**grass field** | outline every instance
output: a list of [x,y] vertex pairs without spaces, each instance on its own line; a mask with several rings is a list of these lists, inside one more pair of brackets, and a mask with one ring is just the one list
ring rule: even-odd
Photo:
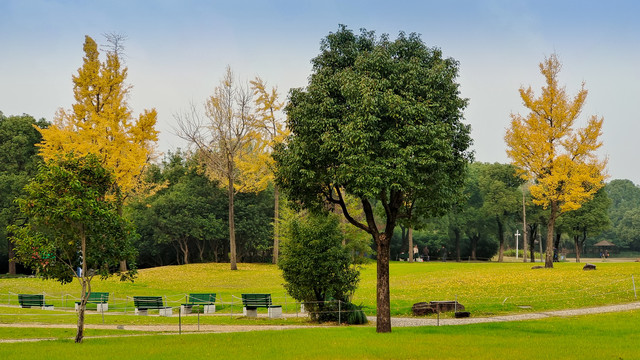
[[395,329],[391,334],[376,334],[372,327],[313,328],[300,330],[266,331],[242,333],[137,336],[133,337],[88,339],[80,346],[70,340],[44,341],[33,343],[18,343],[0,344],[0,358],[5,359],[108,359],[298,359],[521,359],[638,359],[640,355],[640,334],[638,327],[640,320],[640,311],[622,313],[593,315],[570,318],[555,318],[533,321],[438,327],[404,328]]
[[[239,316],[240,306],[234,306],[234,316],[229,316],[231,300],[245,292],[267,292],[273,294],[276,303],[286,301],[289,312],[295,311],[292,298],[286,298],[279,270],[274,265],[240,264],[239,271],[230,272],[227,264],[195,264],[141,270],[135,283],[122,283],[114,279],[93,281],[93,291],[110,292],[110,311],[103,316],[94,310],[87,313],[86,324],[106,324],[114,327],[109,330],[87,329],[85,342],[79,346],[71,341],[76,330],[41,326],[72,325],[77,321],[72,303],[79,294],[78,283],[64,285],[35,278],[0,278],[0,325],[0,340],[50,338],[60,340],[19,343],[0,343],[0,359],[46,358],[51,359],[174,359],[187,357],[195,359],[239,359],[252,358],[301,359],[501,359],[640,359],[640,315],[639,311],[517,322],[435,327],[395,328],[392,334],[377,334],[372,326],[311,327],[307,329],[234,333],[163,335],[141,331],[117,330],[115,325],[162,325],[172,332],[178,331],[178,317],[138,316],[123,314],[121,310],[133,311],[127,299],[135,295],[163,295],[176,307],[189,292],[217,292],[220,312],[227,315],[184,316],[179,319],[183,325],[309,325],[305,317],[278,319],[249,319]],[[474,316],[574,308],[636,301],[632,280],[640,279],[640,263],[597,263],[597,271],[582,271],[583,264],[559,263],[552,269],[531,270],[531,264],[515,263],[416,263],[394,262],[390,265],[392,314],[409,317],[411,304],[421,301],[458,299]],[[363,266],[361,282],[353,300],[366,306],[371,315],[375,308],[375,264]],[[17,293],[46,293],[47,302],[56,303],[56,311],[17,308]]]
[[[583,264],[573,263],[556,263],[554,269],[543,269],[531,270],[531,263],[474,263],[436,262],[418,263],[392,262],[390,266],[391,306],[393,315],[410,315],[412,303],[423,301],[457,299],[475,316],[584,307],[635,301],[634,280],[640,284],[640,263],[633,262],[619,263],[597,263],[597,271],[582,271]],[[243,293],[263,292],[272,294],[275,303],[285,305],[286,312],[296,312],[295,300],[286,296],[281,275],[276,266],[263,264],[239,264],[239,271],[230,271],[227,264],[211,264],[160,267],[141,270],[135,282],[120,282],[115,279],[103,281],[97,279],[92,282],[93,291],[110,292],[110,309],[132,311],[131,297],[135,295],[163,295],[171,306],[177,306],[184,301],[185,294],[200,292],[217,292],[218,309],[222,312],[230,312],[232,300],[236,305],[232,308],[235,313],[241,311],[239,296]],[[81,295],[78,283],[62,285],[54,281],[45,281],[36,278],[18,279],[0,279],[0,304],[17,304],[17,293],[46,293],[47,302],[60,307],[73,307],[73,302]],[[362,267],[360,285],[353,298],[354,303],[365,305],[367,312],[372,315],[375,310],[376,264],[370,264]]]

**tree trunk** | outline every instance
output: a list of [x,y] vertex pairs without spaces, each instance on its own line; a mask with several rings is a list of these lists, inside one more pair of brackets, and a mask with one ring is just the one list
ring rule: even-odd
[[471,245],[471,260],[477,260],[476,254],[478,239],[479,241],[479,235],[475,234],[471,236],[470,235]]
[[87,277],[86,252],[86,237],[84,232],[84,228],[80,225],[81,248],[82,262],[82,273],[79,279],[81,283],[81,298],[80,305],[78,310],[77,333],[75,339],[75,343],[80,343],[83,341],[84,331],[84,324],[86,305],[88,295],[91,291],[89,281]]
[[182,253],[183,259],[183,264],[189,264],[189,257],[188,240],[183,238],[179,238],[178,241],[179,246]]
[[390,294],[389,271],[390,245],[390,239],[384,234],[379,234],[377,240],[375,235],[374,235],[377,245],[377,303],[376,326],[376,332],[381,333],[387,333],[391,332],[390,310]]
[[554,233],[554,228],[555,222],[557,215],[558,210],[558,206],[556,202],[551,202],[551,212],[548,223],[547,228],[546,254],[545,263],[545,268],[553,268],[553,255]]
[[8,268],[8,273],[12,275],[16,275],[16,263],[14,259],[15,255],[14,250],[14,245],[12,241],[8,240],[7,239],[8,245],[8,257],[9,261]]
[[531,235],[531,241],[529,245],[530,257],[530,262],[535,263],[535,242],[533,239],[536,237],[537,231],[536,232],[537,225],[535,224],[529,226],[529,232]]
[[523,187],[523,203],[522,201],[523,209],[523,262],[526,263],[527,261],[527,253],[528,245],[527,232],[526,213],[525,200],[525,196],[524,185]]
[[579,237],[578,235],[574,235],[574,240],[576,256],[576,263],[580,263],[580,242]]
[[273,264],[277,264],[279,255],[279,189],[276,184],[274,187],[274,236],[273,255],[272,260]]
[[498,262],[503,262],[504,242],[504,233],[503,226],[502,222],[499,217],[496,216],[497,228],[498,228],[499,248],[499,253]]
[[413,231],[412,227],[409,227],[408,230],[408,246],[409,250],[408,255],[408,260],[410,263],[414,262],[413,242]]
[[456,261],[459,262],[461,261],[461,251],[460,247],[461,233],[459,228],[455,228],[454,231],[455,242],[456,254]]
[[228,221],[229,227],[230,253],[230,270],[237,270],[236,257],[236,245],[235,230],[234,207],[234,180],[233,173],[231,170],[228,179],[229,182],[228,187],[228,199],[229,203],[228,207],[229,217]]

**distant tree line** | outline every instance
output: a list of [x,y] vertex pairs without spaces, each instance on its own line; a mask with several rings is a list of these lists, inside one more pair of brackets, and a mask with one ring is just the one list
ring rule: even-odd
[[[147,181],[157,185],[153,194],[130,201],[123,211],[140,235],[134,246],[138,249],[138,267],[145,267],[202,262],[229,262],[227,213],[227,194],[221,185],[207,176],[192,153],[179,151],[165,155],[164,159],[150,166],[145,175]],[[533,204],[524,184],[517,178],[513,165],[481,163],[470,164],[464,188],[465,200],[446,215],[419,220],[414,231],[414,244],[418,246],[420,255],[424,255],[425,246],[429,248],[431,258],[437,258],[443,245],[447,249],[449,260],[487,260],[499,254],[501,235],[504,249],[515,249],[515,231],[522,233],[522,192],[525,188],[526,214],[530,251],[540,251],[539,239],[545,239],[545,210]],[[556,248],[574,251],[577,240],[582,252],[593,253],[593,244],[605,239],[615,244],[620,251],[640,251],[640,188],[629,180],[616,180],[610,182],[578,210],[565,213],[559,219],[555,234]],[[24,194],[23,188],[34,175],[41,160],[34,145],[40,141],[39,134],[31,125],[48,126],[44,119],[37,120],[28,115],[8,116],[0,114],[0,240],[0,273],[10,272],[11,245],[7,239],[7,225],[19,222],[15,199]],[[271,262],[273,249],[274,188],[270,186],[263,191],[237,194],[236,207],[237,247],[239,262]],[[353,253],[361,257],[376,256],[370,239],[354,228],[344,225],[344,232],[358,244]],[[408,227],[403,225],[396,230],[391,242],[391,260],[398,259],[401,253],[408,254]],[[293,212],[284,212],[281,217],[290,217]],[[27,271],[19,265],[15,265],[18,272]]]

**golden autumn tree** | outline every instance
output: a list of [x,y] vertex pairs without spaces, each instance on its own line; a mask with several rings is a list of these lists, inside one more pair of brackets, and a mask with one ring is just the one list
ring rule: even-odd
[[584,84],[574,98],[570,100],[565,88],[558,85],[557,76],[561,69],[561,65],[555,53],[539,64],[540,70],[545,79],[541,96],[536,98],[531,87],[519,89],[524,104],[530,111],[526,117],[519,114],[511,114],[511,127],[506,131],[507,154],[518,168],[520,176],[531,183],[530,190],[534,203],[550,209],[547,230],[547,243],[545,268],[553,268],[553,238],[555,221],[561,213],[580,208],[581,204],[590,199],[604,184],[606,161],[597,158],[596,151],[602,144],[599,139],[603,121],[603,117],[591,116],[585,128],[575,128],[575,123],[581,113],[587,94]]
[[72,78],[75,102],[70,110],[59,109],[51,127],[38,129],[42,135],[42,141],[39,145],[41,155],[47,162],[58,155],[72,152],[78,156],[84,156],[91,153],[97,156],[103,167],[113,171],[116,186],[121,195],[118,209],[122,212],[122,203],[132,194],[141,188],[141,176],[153,153],[158,133],[155,129],[157,114],[155,109],[146,110],[135,119],[126,100],[131,87],[125,83],[128,68],[122,65],[120,57],[122,37],[108,34],[107,38],[112,46],[107,52],[105,61],[100,60],[98,46],[91,37],[86,36],[83,48],[84,52],[83,64]]
[[260,158],[264,152],[264,144],[256,139],[256,118],[253,107],[253,95],[249,87],[238,84],[229,66],[227,67],[226,74],[205,104],[205,117],[201,116],[198,110],[193,105],[190,113],[175,116],[178,124],[178,135],[197,147],[197,155],[205,166],[207,174],[210,178],[220,181],[223,186],[227,187],[228,195],[228,215],[230,255],[230,270],[237,270],[234,197],[237,192],[262,191],[267,185],[263,175],[265,171],[263,167],[254,168],[252,164],[260,163]]
[[[285,102],[280,101],[278,93],[275,87],[269,91],[265,83],[260,77],[256,77],[251,83],[253,92],[255,99],[257,122],[255,131],[257,142],[261,144],[258,162],[249,163],[246,172],[257,174],[261,174],[261,181],[265,181],[272,182],[274,178],[273,171],[274,165],[274,161],[271,154],[276,145],[283,142],[288,134],[284,121],[278,115],[282,108]],[[279,191],[278,186],[274,183],[274,237],[272,262],[277,265],[279,254]],[[251,167],[257,167],[257,169],[251,169]]]

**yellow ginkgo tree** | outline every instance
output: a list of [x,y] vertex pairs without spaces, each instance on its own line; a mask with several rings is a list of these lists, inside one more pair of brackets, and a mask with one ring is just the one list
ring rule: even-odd
[[579,117],[587,95],[584,83],[573,99],[569,98],[564,87],[558,85],[557,77],[562,65],[554,53],[540,64],[540,70],[545,79],[541,96],[536,98],[531,87],[519,89],[524,104],[529,110],[529,115],[511,114],[511,126],[506,131],[507,154],[519,169],[519,175],[524,179],[531,182],[530,190],[534,203],[550,209],[547,227],[547,243],[545,267],[553,268],[553,241],[555,220],[564,212],[580,208],[581,204],[590,199],[604,185],[606,161],[598,158],[595,151],[603,145],[600,140],[603,118],[595,116],[589,118],[585,127],[576,129],[575,122]]
[[[251,83],[253,93],[255,97],[256,113],[256,124],[255,131],[256,143],[261,145],[259,151],[253,153],[259,157],[258,161],[246,164],[253,166],[255,169],[247,169],[246,173],[260,174],[262,181],[273,182],[274,177],[273,173],[274,165],[274,161],[271,155],[276,145],[282,143],[288,134],[284,120],[278,116],[284,106],[284,102],[280,101],[278,93],[275,87],[269,91],[265,83],[260,77],[256,77]],[[275,265],[278,262],[280,242],[279,225],[279,207],[280,199],[278,186],[274,183],[274,239],[272,260]]]
[[[120,55],[122,37],[110,34],[107,38],[112,46],[106,54],[106,61],[100,61],[98,46],[91,37],[85,36],[83,65],[78,70],[77,75],[72,76],[75,102],[70,110],[60,109],[57,113],[51,126],[47,128],[38,128],[43,140],[39,144],[40,154],[47,162],[62,154],[73,153],[80,158],[92,153],[97,157],[103,167],[113,172],[115,180],[115,185],[119,194],[117,208],[121,214],[123,202],[133,194],[141,192],[145,188],[142,181],[143,172],[154,152],[158,134],[155,128],[157,114],[155,109],[146,110],[135,119],[127,102],[130,86],[126,84],[127,68],[122,65]],[[126,264],[122,261],[120,270],[126,270]]]
[[39,129],[43,139],[39,146],[41,155],[47,162],[60,154],[72,152],[81,157],[93,152],[98,157],[102,166],[113,171],[118,189],[124,199],[141,188],[141,176],[153,153],[158,134],[155,128],[157,114],[155,109],[146,110],[135,119],[127,102],[130,86],[125,83],[128,68],[122,66],[119,50],[120,44],[116,43],[106,55],[106,61],[102,62],[99,57],[98,44],[90,37],[86,35],[83,49],[85,54],[82,67],[78,69],[78,73],[72,77],[75,102],[70,110],[60,109],[57,113],[51,126]]

